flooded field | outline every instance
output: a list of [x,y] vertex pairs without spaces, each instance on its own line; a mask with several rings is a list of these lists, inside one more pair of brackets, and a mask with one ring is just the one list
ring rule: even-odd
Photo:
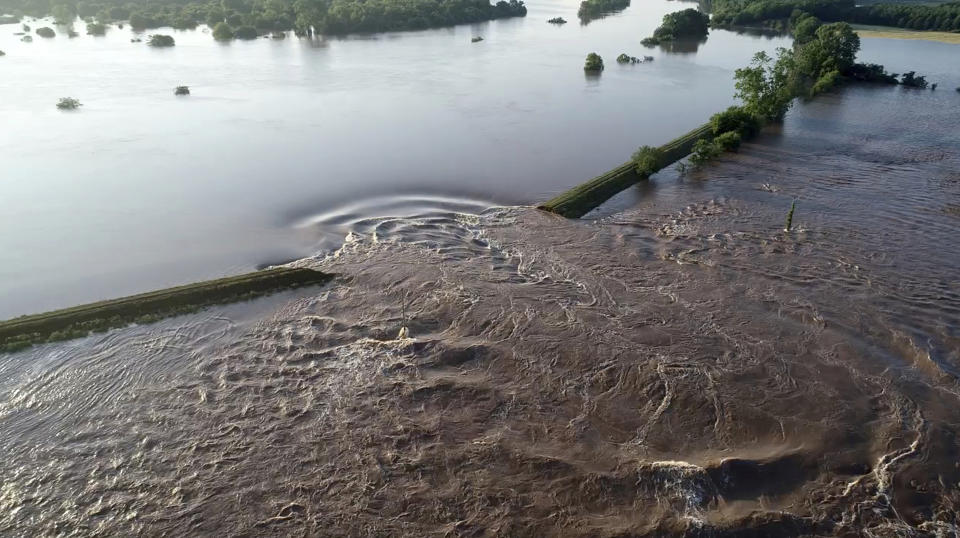
[[[956,232],[960,223],[960,145],[957,110],[928,106],[935,95],[894,88],[855,88],[797,106],[784,125],[705,168],[686,172],[670,169],[611,201],[586,220],[569,221],[525,207],[502,207],[474,213],[434,210],[408,217],[343,219],[350,232],[341,249],[296,262],[340,274],[331,285],[0,357],[0,535],[437,536],[954,536],[960,519],[960,279]],[[782,230],[791,201],[797,201],[793,232]]]

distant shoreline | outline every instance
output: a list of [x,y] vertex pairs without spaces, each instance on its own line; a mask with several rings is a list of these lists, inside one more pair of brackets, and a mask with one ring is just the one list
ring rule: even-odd
[[960,44],[960,33],[932,31],[920,31],[881,26],[853,25],[854,30],[862,38],[882,38],[932,41],[953,44]]

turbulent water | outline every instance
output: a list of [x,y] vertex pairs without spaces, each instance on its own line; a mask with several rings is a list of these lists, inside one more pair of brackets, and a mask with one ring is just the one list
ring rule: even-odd
[[[925,109],[924,94],[895,89],[855,89],[801,106],[779,130],[699,171],[668,170],[609,204],[591,220],[571,221],[519,206],[468,213],[426,213],[415,218],[342,219],[351,232],[342,249],[297,262],[341,275],[323,287],[0,357],[0,534],[7,536],[259,535],[368,536],[834,536],[956,536],[960,517],[960,257],[955,236],[960,222],[960,143],[956,113]],[[864,111],[889,108],[886,131]],[[798,200],[792,232],[783,231],[787,208]]]

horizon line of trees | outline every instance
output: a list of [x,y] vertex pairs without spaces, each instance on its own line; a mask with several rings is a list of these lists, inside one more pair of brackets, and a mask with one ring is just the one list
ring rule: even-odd
[[126,21],[137,31],[170,26],[176,29],[193,29],[203,23],[213,28],[222,22],[232,30],[249,27],[263,33],[292,30],[299,35],[414,30],[465,23],[481,22],[501,18],[526,16],[527,9],[522,0],[501,0],[493,4],[485,0],[181,0],[5,0],[5,9],[18,19],[25,15],[36,17],[53,16],[58,24],[69,25],[78,17],[88,22],[108,23]]
[[786,23],[796,11],[808,13],[826,22],[846,22],[921,30],[956,32],[960,31],[960,2],[955,1],[936,5],[916,4],[878,4],[858,5],[852,0],[710,0],[705,3],[712,11],[711,25],[718,27],[761,25],[786,30]]

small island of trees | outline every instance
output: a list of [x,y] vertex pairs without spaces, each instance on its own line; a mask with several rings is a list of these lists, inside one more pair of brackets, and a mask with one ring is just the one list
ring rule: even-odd
[[640,42],[645,46],[651,47],[678,39],[687,38],[703,38],[708,34],[710,17],[696,9],[689,8],[684,10],[668,14],[663,17],[662,24],[654,32],[653,36],[644,39]]
[[41,27],[36,30],[36,34],[41,37],[48,38],[52,38],[56,36],[56,34],[54,30],[48,27]]
[[584,70],[589,73],[597,73],[601,72],[604,68],[604,64],[601,56],[593,52],[588,54],[585,61]]
[[179,96],[185,96],[190,95],[190,90],[188,86],[182,85],[181,86],[177,86],[174,91],[174,95]]
[[149,37],[147,44],[152,47],[171,47],[175,46],[175,41],[173,37],[168,35],[158,34],[154,34]]
[[82,106],[79,100],[71,97],[63,97],[57,102],[56,107],[62,110],[75,110]]
[[580,5],[578,11],[578,17],[585,22],[605,16],[623,10],[630,6],[630,0],[584,0]]

